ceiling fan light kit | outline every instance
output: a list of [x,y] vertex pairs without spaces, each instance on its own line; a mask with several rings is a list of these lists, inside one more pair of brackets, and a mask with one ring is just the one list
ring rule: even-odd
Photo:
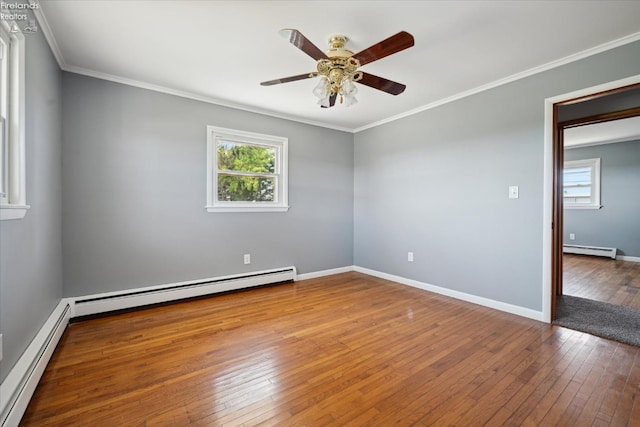
[[289,42],[317,61],[317,72],[308,73],[264,82],[260,85],[267,86],[320,76],[319,82],[313,90],[313,94],[319,99],[318,104],[325,109],[334,106],[336,99],[340,95],[340,103],[344,103],[347,107],[358,103],[356,98],[357,88],[354,81],[396,96],[403,92],[406,86],[383,78],[359,71],[361,65],[380,59],[408,48],[414,45],[414,38],[408,33],[403,31],[380,42],[356,54],[344,47],[349,38],[341,34],[333,34],[328,38],[329,48],[324,53],[296,29],[285,29],[280,31],[280,35],[287,38]]
[[360,66],[360,62],[353,57],[353,52],[344,48],[348,37],[338,34],[329,37],[329,41],[330,49],[325,52],[329,59],[320,59],[317,63],[317,70],[320,77],[319,82],[313,92],[319,99],[319,104],[323,107],[327,108],[331,106],[331,96],[335,94],[340,95],[340,103],[344,102],[347,107],[357,103],[355,96],[357,89],[353,82],[358,81],[362,79],[362,72],[357,70]]

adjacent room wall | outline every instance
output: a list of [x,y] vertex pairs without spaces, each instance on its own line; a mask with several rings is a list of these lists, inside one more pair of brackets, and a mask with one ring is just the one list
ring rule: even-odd
[[608,94],[604,96],[559,106],[557,111],[558,117],[558,122],[562,122],[615,112],[633,108],[640,106],[640,88],[628,89],[620,92]]
[[62,295],[61,197],[61,73],[45,39],[41,33],[25,34],[26,100],[26,191],[27,202],[31,207],[24,219],[0,221],[0,331],[3,335],[3,358],[0,364],[0,381],[4,380],[10,370],[54,309]]
[[[601,158],[601,209],[564,209],[564,243],[571,244],[618,248],[618,255],[640,257],[640,140],[588,147],[565,149],[565,161],[595,158]],[[575,233],[575,240],[569,240],[569,233]]]
[[[353,265],[353,151],[352,134],[223,107],[69,73],[63,73],[63,204],[64,296],[77,296],[296,265],[300,274]],[[289,138],[289,201],[292,209],[285,213],[206,213],[206,125],[212,125]],[[243,265],[244,253],[251,253],[251,265]]]
[[[620,79],[640,73],[640,43],[636,42],[556,68],[393,122],[355,134],[355,158],[354,263],[362,267],[542,312],[542,257],[544,104],[546,98]],[[519,186],[519,199],[508,199],[508,186]],[[408,251],[414,252],[414,262],[407,262]]]

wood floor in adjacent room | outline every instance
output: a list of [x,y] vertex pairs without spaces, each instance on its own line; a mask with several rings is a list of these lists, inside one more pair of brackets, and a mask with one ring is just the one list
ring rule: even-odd
[[504,313],[357,273],[347,273],[328,277],[244,291],[81,322],[69,326],[54,355],[23,418],[23,426],[177,426],[186,425],[217,426],[263,425],[284,426],[438,426],[523,425],[640,426],[640,348]]
[[640,263],[627,261],[613,260],[609,258],[581,255],[563,254],[563,294],[640,309]]

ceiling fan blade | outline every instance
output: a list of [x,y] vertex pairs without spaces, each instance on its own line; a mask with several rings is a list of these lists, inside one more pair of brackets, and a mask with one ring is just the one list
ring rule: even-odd
[[281,78],[263,82],[260,83],[260,85],[265,86],[269,86],[284,83],[295,81],[316,77],[319,74],[316,72],[307,73],[288,77]]
[[327,57],[325,53],[316,46],[297,30],[293,29],[284,29],[279,31],[280,35],[285,38],[292,44],[317,61],[321,59],[326,59]]
[[414,46],[414,39],[412,35],[404,31],[402,31],[364,50],[353,55],[353,58],[358,59],[361,66],[380,59],[408,48]]
[[402,84],[377,76],[363,72],[362,79],[357,82],[365,85],[385,92],[393,95],[397,95],[401,93],[406,89],[406,85]]
[[335,94],[330,95],[329,102],[329,107],[323,106],[321,105],[322,108],[329,108],[334,106],[336,101],[337,95],[337,93],[333,93]]

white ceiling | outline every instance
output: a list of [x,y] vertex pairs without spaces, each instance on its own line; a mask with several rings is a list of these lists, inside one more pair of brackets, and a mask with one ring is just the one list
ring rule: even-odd
[[640,140],[640,116],[571,128],[564,130],[564,148],[573,148],[581,146],[587,146],[629,141],[636,140]]
[[[63,69],[145,87],[155,88],[213,102],[343,130],[356,131],[522,73],[586,51],[593,52],[610,46],[640,39],[640,1],[135,1],[39,0],[41,25]],[[362,67],[363,71],[408,85],[404,93],[393,96],[359,84],[358,105],[347,108],[341,105],[321,110],[311,92],[317,81],[311,79],[267,87],[258,85],[262,81],[314,71],[315,62],[277,34],[281,28],[296,28],[324,51],[328,34],[341,33],[349,37],[348,47],[356,53],[402,30],[408,31],[416,38],[414,47]]]

